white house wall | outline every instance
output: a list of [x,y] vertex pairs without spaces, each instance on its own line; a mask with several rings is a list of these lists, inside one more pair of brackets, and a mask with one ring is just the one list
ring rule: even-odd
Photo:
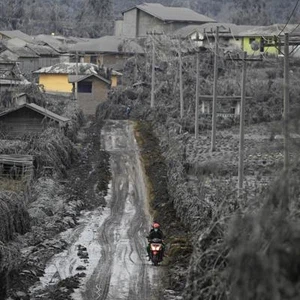
[[152,31],[160,33],[163,33],[165,29],[164,28],[164,22],[142,11],[141,10],[138,16],[138,36],[147,36],[147,32],[151,32]]
[[238,49],[242,49],[242,40],[244,39],[240,38],[235,38],[237,39],[231,38],[233,39],[230,39],[228,43],[230,43],[228,44]]
[[122,36],[123,34],[123,25],[124,21],[122,20],[116,20],[115,23],[115,27],[114,32],[115,36]]
[[137,15],[137,9],[135,8],[124,13],[123,28],[123,35],[128,37],[132,37],[132,38],[136,37],[136,33]]

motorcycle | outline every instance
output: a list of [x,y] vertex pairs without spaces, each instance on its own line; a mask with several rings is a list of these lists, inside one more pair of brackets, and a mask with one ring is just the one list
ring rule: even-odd
[[150,245],[150,259],[152,262],[154,266],[157,266],[161,261],[162,263],[163,257],[163,249],[162,240],[157,238],[152,239],[154,240],[149,241]]

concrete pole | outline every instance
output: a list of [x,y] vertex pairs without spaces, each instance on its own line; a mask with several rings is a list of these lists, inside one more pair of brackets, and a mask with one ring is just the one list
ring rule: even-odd
[[181,119],[183,118],[184,110],[184,105],[183,92],[183,88],[182,71],[182,63],[181,46],[179,42],[179,45],[179,76],[179,80],[180,98],[180,115]]
[[154,96],[155,80],[155,46],[153,38],[152,40],[152,67],[151,84],[151,108],[155,107],[154,106]]
[[283,200],[282,206],[284,209],[288,209],[289,201],[289,34],[285,32],[284,47],[284,126],[284,161],[284,165],[285,187],[285,196]]
[[238,176],[238,192],[239,196],[241,195],[243,188],[244,166],[244,134],[245,112],[245,108],[246,86],[246,70],[247,64],[246,60],[247,56],[247,52],[243,52],[243,59],[242,64],[243,62],[242,74],[241,93],[241,97],[240,118],[240,132],[239,151],[239,155]]
[[216,125],[217,111],[216,113],[217,107],[217,90],[218,70],[218,58],[219,52],[218,48],[219,44],[219,26],[216,27],[215,46],[214,65],[214,76],[213,91],[213,95],[212,114],[212,128],[211,147],[211,152],[215,151],[216,135]]
[[78,100],[78,53],[76,50],[76,69],[75,67],[76,71],[75,71],[76,73],[75,88],[75,100]]
[[198,138],[199,124],[198,126],[199,120],[199,55],[200,55],[197,51],[196,56],[196,88],[195,105],[195,137],[196,139]]

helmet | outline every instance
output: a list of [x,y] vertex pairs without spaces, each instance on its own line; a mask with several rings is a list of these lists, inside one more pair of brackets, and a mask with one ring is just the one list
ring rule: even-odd
[[155,230],[156,229],[160,228],[160,227],[159,223],[154,222],[152,226]]

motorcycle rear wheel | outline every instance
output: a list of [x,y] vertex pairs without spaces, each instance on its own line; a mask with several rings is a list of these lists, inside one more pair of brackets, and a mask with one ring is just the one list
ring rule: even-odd
[[155,256],[152,256],[152,261],[154,266],[158,266],[158,264],[159,260],[157,255],[153,255]]

